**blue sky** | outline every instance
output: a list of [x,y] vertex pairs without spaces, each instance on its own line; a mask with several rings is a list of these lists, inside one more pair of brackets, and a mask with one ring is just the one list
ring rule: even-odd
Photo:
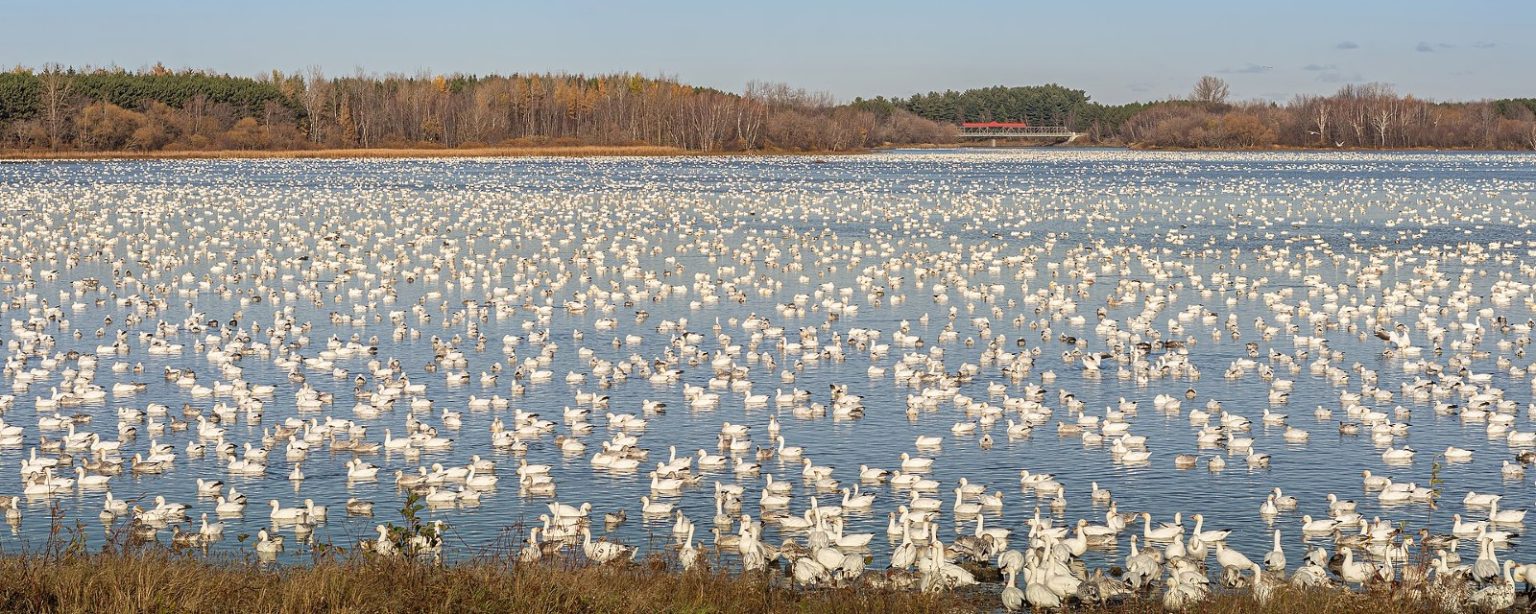
[[748,80],[777,81],[832,94],[840,99],[986,86],[1057,83],[1086,90],[1095,100],[1112,103],[1182,96],[1202,73],[1228,79],[1235,99],[1284,99],[1295,93],[1328,93],[1349,82],[1386,82],[1403,92],[1437,100],[1536,96],[1536,3],[1529,0],[1216,2],[1208,1],[999,2],[982,0],[845,2],[790,0],[751,3],[653,0],[646,2],[512,2],[360,0],[271,0],[260,2],[157,0],[0,0],[6,28],[0,39],[0,63],[35,66],[50,62],[142,68],[160,61],[173,68],[206,68],[244,76],[318,65],[328,73],[375,72],[633,72],[670,75],[690,83],[739,92]]

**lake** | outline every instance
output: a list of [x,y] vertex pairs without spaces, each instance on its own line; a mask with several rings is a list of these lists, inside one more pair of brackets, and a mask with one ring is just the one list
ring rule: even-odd
[[[1507,432],[1532,433],[1529,342],[1536,260],[1536,155],[1512,153],[1205,153],[1035,149],[895,152],[839,157],[30,162],[0,164],[0,337],[7,345],[5,424],[21,428],[19,441],[0,450],[0,495],[23,495],[22,463],[69,433],[38,422],[57,413],[120,447],[123,460],[167,443],[176,453],[163,474],[117,474],[105,489],[76,486],[20,500],[21,514],[0,549],[38,549],[49,539],[51,506],[98,544],[126,520],[99,521],[106,490],[148,508],[156,495],[190,506],[189,531],[216,508],[195,481],[219,479],[250,497],[212,549],[251,553],[235,536],[267,529],[290,536],[281,560],[301,563],[308,555],[289,524],[273,525],[265,501],[330,506],[312,539],[349,547],[400,516],[395,471],[491,459],[501,481],[476,503],[429,507],[422,517],[446,522],[445,554],[460,558],[516,545],[551,502],[592,504],[593,532],[652,552],[670,541],[675,518],[642,519],[640,497],[652,494],[648,472],[670,455],[718,454],[722,423],[748,426],[751,452],[771,445],[768,423],[841,484],[877,494],[870,511],[843,510],[847,533],[872,533],[872,567],[889,561],[888,515],[910,499],[909,489],[860,482],[860,465],[898,471],[903,453],[932,459],[941,538],[974,531],[975,521],[950,514],[960,478],[1002,493],[1003,508],[984,511],[986,525],[1021,532],[1037,512],[1060,523],[1104,522],[1107,507],[1090,499],[1090,482],[1110,490],[1120,512],[1147,511],[1158,523],[1203,512],[1207,528],[1233,529],[1227,543],[1259,561],[1278,527],[1293,566],[1301,561],[1301,516],[1327,517],[1329,493],[1358,502],[1359,515],[1449,534],[1455,514],[1481,520],[1487,512],[1462,506],[1467,491],[1501,493],[1503,510],[1531,505],[1531,480],[1502,474],[1503,462],[1536,447]],[[232,476],[216,451],[187,451],[218,404],[234,419],[208,425],[242,449],[287,422],[352,420],[372,443],[405,433],[412,416],[453,442],[448,449],[360,454],[331,450],[318,434],[303,461],[290,460],[278,440],[262,475]],[[698,524],[696,539],[711,544],[716,482],[746,487],[742,512],[758,517],[763,478],[693,467],[701,482],[661,496]],[[1147,463],[1121,463],[1111,436],[1095,443],[1057,427],[1118,410],[1122,399],[1137,402],[1127,432],[1146,437]],[[1191,413],[1212,403],[1251,422],[1252,449],[1270,464],[1250,469],[1246,453],[1198,443]],[[607,412],[647,419],[634,447],[650,451],[637,473],[594,469],[591,456],[618,433]],[[842,495],[802,480],[801,464],[773,457],[760,470],[793,485],[789,513],[842,504]],[[1438,503],[1385,503],[1361,485],[1363,470],[1439,490]],[[519,438],[524,454],[493,445],[492,421],[513,424],[519,411],[555,422],[551,431]],[[48,402],[82,366],[67,353],[97,355],[94,377],[73,387],[106,390],[105,398]],[[515,470],[521,461],[551,466],[555,497],[520,491]],[[1065,489],[1065,510],[1020,485],[1020,470],[1052,474]],[[1340,434],[1363,411],[1383,412],[1401,435]],[[573,433],[565,413],[593,391],[610,399],[590,413],[591,434]],[[426,388],[388,405],[365,394],[402,376]],[[1112,546],[1089,550],[1089,568],[1120,563],[1137,523]],[[1263,518],[1259,508],[1274,487],[1299,500],[1298,509]],[[835,417],[833,386],[861,398],[862,416]],[[355,456],[379,467],[378,481],[349,481],[346,463]],[[1420,355],[1397,350],[1374,333],[1401,326]],[[1025,411],[1049,413],[1026,436],[1008,436]],[[708,388],[719,366],[752,386]],[[1536,543],[1516,536],[1506,555],[1529,561]],[[719,395],[713,408],[684,398],[692,385]],[[375,502],[372,518],[344,513],[351,498]],[[1383,450],[1414,448],[1412,463],[1387,465]],[[332,396],[320,407],[300,406],[300,387]],[[93,456],[87,448],[54,469],[64,477]],[[274,387],[270,394],[233,394],[234,380]],[[598,515],[622,509],[629,520],[608,533]],[[1514,417],[1502,431],[1472,407],[1501,413]],[[1441,457],[1449,445],[1474,451],[1468,463]],[[586,451],[563,454],[557,435],[581,440]],[[1097,373],[1083,368],[1088,353],[1110,353]],[[918,436],[943,436],[940,450],[918,450]],[[1269,410],[1309,436],[1290,440]],[[767,526],[765,542],[805,535]],[[645,373],[674,369],[677,381],[654,383]],[[1159,394],[1183,401],[1171,412],[1153,406]],[[1175,468],[1178,454],[1197,455],[1195,469]],[[173,420],[191,422],[187,430],[150,431]],[[155,403],[170,410],[161,417],[135,415]],[[168,369],[195,373],[180,384],[164,377]],[[777,402],[792,389],[809,393],[803,401]],[[997,419],[963,435],[953,426]],[[664,413],[644,413],[647,400],[666,404]],[[1273,379],[1295,382],[1282,400]],[[898,364],[921,375],[897,382]]]

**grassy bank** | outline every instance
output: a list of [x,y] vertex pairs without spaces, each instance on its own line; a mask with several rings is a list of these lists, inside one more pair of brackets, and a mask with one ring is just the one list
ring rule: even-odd
[[[1442,614],[1446,611],[1430,600],[1387,591],[1355,592],[1338,589],[1321,589],[1293,590],[1282,589],[1276,591],[1266,604],[1259,605],[1247,591],[1216,594],[1204,601],[1190,606],[1185,612],[1193,614]],[[1112,614],[1166,614],[1170,611],[1156,598],[1130,600],[1107,606],[1080,608],[1072,611]]]
[[0,611],[13,612],[431,612],[877,612],[915,613],[973,611],[986,606],[958,595],[927,595],[909,592],[839,589],[800,591],[781,586],[766,575],[738,576],[710,572],[672,573],[652,564],[595,566],[559,562],[515,565],[505,561],[481,561],[442,566],[410,563],[397,558],[362,556],[270,569],[248,561],[210,559],[154,549],[136,553],[56,557],[0,557]]
[[[442,566],[413,563],[394,557],[361,556],[323,557],[311,564],[267,568],[249,560],[178,554],[152,545],[129,553],[0,557],[0,612],[353,612],[693,612],[938,613],[1002,611],[997,584],[938,594],[866,587],[810,590],[791,589],[778,574],[737,575],[704,571],[675,573],[661,560],[638,564],[594,566],[571,558],[525,565],[503,560],[481,560]],[[1377,614],[1441,611],[1433,600],[1387,589],[1359,593],[1338,589],[1300,591],[1282,588],[1262,607],[1245,591],[1217,593],[1186,611],[1219,614],[1322,612]],[[1134,614],[1164,613],[1160,599],[1131,599],[1106,606],[1079,605],[1070,611]]]

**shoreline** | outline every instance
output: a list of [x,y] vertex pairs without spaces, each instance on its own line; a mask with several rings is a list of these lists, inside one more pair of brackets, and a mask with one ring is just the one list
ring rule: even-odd
[[671,157],[762,157],[781,156],[810,157],[839,157],[904,150],[976,150],[980,151],[1053,149],[1070,150],[1094,150],[1115,149],[1150,152],[1227,152],[1232,153],[1299,152],[1398,153],[1406,152],[1509,153],[1529,153],[1534,150],[1458,148],[1394,148],[1388,149],[1277,147],[1235,148],[1174,148],[1131,145],[1091,144],[1024,145],[991,147],[966,144],[931,144],[893,145],[853,150],[827,151],[764,150],[742,151],[704,151],[665,146],[542,146],[454,148],[383,148],[284,150],[217,150],[140,152],[126,151],[0,151],[0,163],[66,161],[196,160],[275,160],[408,159],[501,158],[581,158],[604,157],[640,158]]
[[1500,153],[1533,153],[1536,149],[1506,149],[1431,147],[1395,147],[1391,148],[1267,146],[1259,147],[1212,147],[1200,148],[1166,147],[1135,144],[1078,142],[1074,143],[1034,144],[1009,144],[994,147],[967,143],[895,145],[875,148],[874,151],[906,150],[936,150],[943,149],[966,150],[1026,150],[1049,149],[1074,150],[1095,150],[1116,149],[1141,152],[1203,152],[1258,153],[1274,152],[1287,153],[1303,152],[1390,153],[1415,152]]
[[607,157],[709,157],[732,156],[841,156],[867,153],[876,149],[833,151],[758,150],[750,151],[704,151],[665,146],[634,145],[620,146],[526,146],[458,148],[378,148],[287,150],[216,150],[139,152],[135,151],[0,151],[0,162],[135,160],[212,160],[235,159],[360,159],[425,158],[481,158],[490,157],[513,158],[557,157],[572,158]]
[[[875,611],[896,614],[950,614],[1005,611],[998,600],[1003,585],[993,582],[937,592],[918,591],[920,573],[868,569],[858,580],[820,588],[799,587],[776,564],[761,572],[733,573],[712,546],[700,553],[704,560],[694,570],[680,571],[671,556],[602,564],[592,563],[577,552],[553,553],[534,563],[493,555],[459,563],[440,564],[349,549],[327,548],[303,564],[261,563],[260,557],[205,554],[197,547],[169,548],[153,542],[90,553],[58,544],[41,553],[8,553],[0,559],[0,610],[33,612],[136,611],[194,612],[235,611],[250,613],[305,611],[452,612],[735,612],[856,614]],[[1184,612],[1270,614],[1348,612],[1354,614],[1390,614],[1405,611],[1439,611],[1438,593],[1431,583],[1400,587],[1370,584],[1358,590],[1343,586],[1299,588],[1279,580],[1260,598],[1250,588],[1215,589],[1180,607]],[[1064,610],[1111,614],[1160,614],[1169,610],[1156,592],[1114,596],[1102,602],[1071,596]]]
[[266,159],[431,158],[517,157],[601,157],[605,156],[656,157],[702,154],[678,148],[653,146],[556,146],[538,147],[427,148],[367,148],[345,149],[279,150],[227,150],[143,151],[0,151],[0,161],[173,160]]

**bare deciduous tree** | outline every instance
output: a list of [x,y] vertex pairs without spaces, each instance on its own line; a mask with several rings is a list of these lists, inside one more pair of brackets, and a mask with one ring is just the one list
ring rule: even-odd
[[1191,92],[1190,99],[1196,102],[1215,104],[1225,103],[1230,93],[1229,86],[1224,80],[1214,76],[1207,75],[1201,77],[1196,83]]
[[41,88],[42,117],[48,138],[50,149],[58,149],[61,143],[65,122],[70,114],[69,109],[70,96],[73,83],[58,65],[47,65],[39,77]]
[[1331,143],[1331,136],[1329,132],[1332,107],[1326,99],[1315,98],[1308,101],[1309,112],[1308,117],[1311,124],[1315,129],[1319,146],[1328,147]]
[[325,105],[330,97],[329,90],[331,85],[325,78],[321,69],[317,66],[311,66],[308,70],[304,88],[300,100],[306,114],[309,125],[308,135],[310,142],[317,143],[321,141],[321,125],[323,118]]

